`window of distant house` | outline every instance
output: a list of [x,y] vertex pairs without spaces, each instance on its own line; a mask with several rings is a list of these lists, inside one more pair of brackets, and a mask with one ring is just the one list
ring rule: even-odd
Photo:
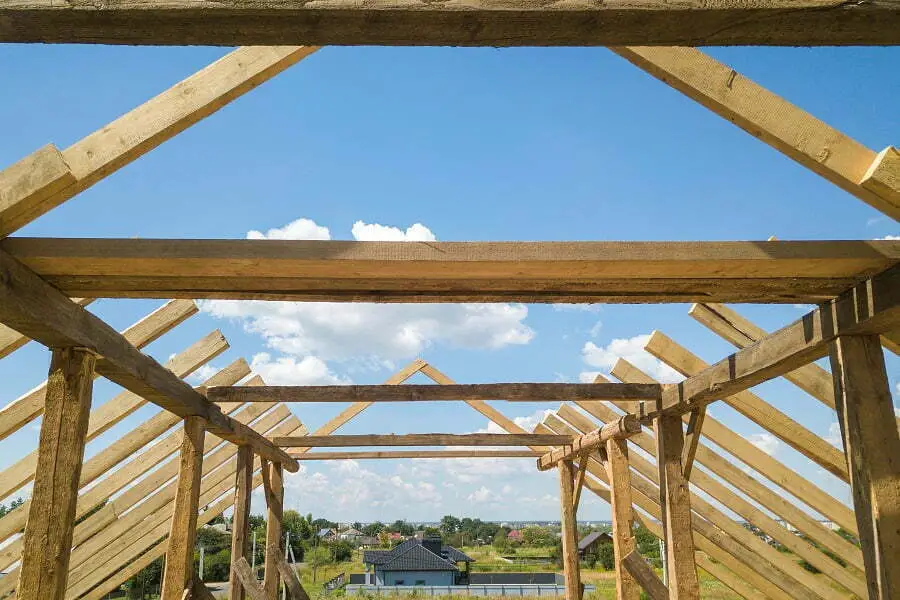
[[404,585],[404,580],[400,579],[399,580],[395,580],[395,585]]
[[426,581],[424,580],[416,580],[415,583],[416,586],[424,586],[426,583]]

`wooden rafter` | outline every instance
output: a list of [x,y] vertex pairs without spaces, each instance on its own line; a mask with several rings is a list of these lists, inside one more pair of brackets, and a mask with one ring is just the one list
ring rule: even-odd
[[3,276],[0,286],[0,321],[50,347],[84,347],[99,355],[96,372],[144,398],[182,417],[199,416],[206,422],[208,430],[234,443],[249,445],[260,455],[285,464],[287,470],[294,472],[300,467],[296,462],[250,428],[233,421],[191,387],[150,357],[140,352],[121,335],[100,319],[79,306],[10,256],[0,250],[0,272]]
[[670,598],[668,589],[662,582],[653,570],[644,559],[637,551],[633,551],[622,559],[623,565],[631,575],[641,586],[651,600],[667,600]]
[[383,385],[280,386],[240,387],[223,387],[209,388],[205,393],[210,401],[273,402],[309,403],[338,402],[441,402],[445,401],[498,400],[513,402],[542,402],[575,399],[592,401],[613,400],[658,400],[660,387],[656,384],[649,385],[540,383],[499,383],[495,384],[473,384],[435,385],[431,384]]
[[595,430],[584,434],[574,439],[570,443],[546,453],[538,459],[537,464],[539,470],[544,471],[557,467],[564,460],[572,460],[581,455],[595,451],[604,446],[609,439],[625,439],[641,431],[641,426],[636,415],[625,415],[614,422],[610,422]]
[[31,0],[27,3],[4,0],[0,5],[0,42],[33,42],[174,45],[254,45],[273,44],[445,46],[605,46],[632,44],[703,45],[886,45],[900,43],[900,9],[890,0],[835,5],[831,0],[767,0],[746,4],[723,1],[690,0],[674,4],[660,0],[635,1],[617,0],[567,6],[551,6],[531,0],[502,3],[474,0],[463,6],[423,4],[398,4],[380,0],[362,6],[343,0],[312,6],[295,0],[254,6],[208,5],[199,10],[186,0],[149,3],[138,12],[116,4],[99,13],[80,7],[62,8],[48,0]]
[[399,451],[357,451],[335,452],[312,452],[306,453],[290,452],[291,456],[301,461],[342,460],[347,459],[436,459],[461,458],[528,458],[539,457],[542,453],[529,450],[481,450],[439,450],[429,451],[425,450]]
[[572,439],[564,436],[544,436],[532,434],[497,434],[487,433],[465,434],[424,433],[422,434],[378,434],[309,436],[272,438],[272,442],[278,447],[351,447],[374,446],[522,446],[534,445],[540,446],[570,443]]

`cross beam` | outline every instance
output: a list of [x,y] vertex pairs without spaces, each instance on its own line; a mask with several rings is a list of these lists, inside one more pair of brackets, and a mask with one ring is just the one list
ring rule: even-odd
[[69,5],[47,0],[1,0],[0,5],[0,42],[34,42],[154,45],[274,45],[297,44],[330,45],[479,46],[575,46],[664,45],[695,46],[746,45],[800,46],[823,45],[888,45],[900,43],[900,8],[893,0],[871,0],[864,2],[836,2],[832,0],[757,0],[751,3],[728,0],[642,0],[611,0],[552,5],[538,0],[469,0],[463,4],[372,0],[362,4],[348,0],[331,0],[311,4],[302,0],[276,2],[198,4],[189,0],[149,0],[136,9],[128,3],[113,3],[98,11],[91,5]]
[[539,470],[544,471],[557,467],[564,460],[575,460],[584,455],[597,450],[609,440],[616,439],[624,439],[641,432],[641,425],[636,415],[625,415],[616,421],[606,424],[602,427],[574,439],[571,443],[546,453],[538,459],[537,464]]
[[402,446],[553,446],[571,443],[571,436],[528,434],[497,434],[487,433],[465,434],[425,433],[421,434],[381,434],[304,436],[294,437],[276,437],[271,440],[277,447],[302,447],[306,448],[323,447]]
[[51,348],[72,347],[84,348],[99,356],[96,365],[96,372],[136,394],[182,417],[201,417],[207,430],[232,443],[251,446],[258,455],[283,464],[292,473],[299,469],[298,463],[251,428],[227,416],[201,394],[152,358],[142,353],[111,327],[63,294],[5,252],[0,249],[0,322]]
[[362,451],[294,453],[290,455],[302,461],[361,459],[437,459],[460,458],[532,458],[540,456],[540,452],[529,450],[482,450],[448,450],[428,451],[424,450],[400,451]]

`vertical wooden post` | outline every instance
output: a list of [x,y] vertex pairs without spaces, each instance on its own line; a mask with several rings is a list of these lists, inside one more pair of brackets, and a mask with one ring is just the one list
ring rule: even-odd
[[577,472],[571,460],[561,460],[558,465],[560,482],[561,523],[562,559],[565,582],[565,600],[581,600],[581,587],[579,567],[579,559],[577,551],[577,527],[574,500],[574,479]]
[[890,389],[879,336],[841,336],[831,346],[831,362],[835,391],[836,408],[846,455],[870,600],[895,600],[900,598],[900,443]]
[[193,575],[193,557],[197,525],[204,442],[204,420],[200,417],[186,417],[184,421],[184,431],[180,455],[179,473],[177,484],[161,593],[162,600],[173,600],[182,598],[185,589],[191,586]]
[[265,495],[268,506],[266,537],[264,587],[267,600],[278,600],[279,572],[277,562],[283,560],[281,543],[283,508],[283,472],[281,463],[270,463],[263,461],[263,468]]
[[248,554],[249,528],[249,521],[251,505],[252,475],[254,458],[252,450],[249,446],[239,446],[237,454],[235,494],[234,510],[232,528],[232,546],[231,550],[232,564],[229,580],[229,600],[244,600],[245,596],[244,590],[234,565],[240,558],[247,558]]
[[39,439],[38,456],[31,502],[23,540],[22,560],[16,597],[21,600],[62,600],[65,595],[77,499],[92,397],[92,386],[95,357],[93,353],[81,348],[53,349],[46,391],[45,408]]
[[636,543],[633,532],[633,520],[630,471],[627,446],[627,440],[610,439],[606,443],[607,459],[606,463],[610,488],[610,494],[616,577],[616,600],[639,600],[641,587],[625,567],[624,559],[636,549]]
[[658,417],[655,429],[657,433],[657,459],[660,471],[660,496],[666,546],[666,561],[668,577],[667,587],[672,600],[694,600],[699,598],[699,585],[694,556],[694,547],[692,535],[690,496],[688,484],[683,475],[682,456],[684,444],[684,437],[681,418],[677,416]]

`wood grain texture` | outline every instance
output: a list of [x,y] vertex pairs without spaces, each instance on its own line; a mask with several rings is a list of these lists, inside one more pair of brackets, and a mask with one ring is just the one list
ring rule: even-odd
[[635,581],[640,584],[643,590],[651,600],[669,600],[669,591],[650,566],[637,551],[632,551],[621,560],[624,567]]
[[581,600],[582,593],[577,542],[577,519],[574,502],[574,480],[576,473],[573,463],[569,460],[562,460],[558,465],[560,488],[561,520],[561,535],[562,551],[561,560],[564,574],[565,600]]
[[311,4],[295,0],[279,3],[224,5],[201,0],[172,0],[142,4],[121,1],[97,11],[89,4],[77,3],[63,7],[48,0],[4,0],[0,5],[0,42],[92,43],[146,45],[286,45],[514,46],[713,45],[887,45],[900,43],[900,10],[891,0],[876,0],[860,4],[836,3],[832,0],[763,0],[747,4],[724,0],[686,0],[675,4],[661,0],[610,0],[558,5],[531,0],[486,1],[469,0],[461,4],[435,4],[412,0],[377,0],[361,5],[342,0],[324,0]]
[[277,561],[277,567],[287,589],[290,600],[310,600],[309,596],[303,587],[296,573],[291,566],[287,564],[284,560]]
[[33,499],[23,537],[22,561],[17,586],[17,598],[24,600],[64,600],[67,582],[79,481],[92,395],[93,368],[96,358],[94,354],[83,349],[64,348],[53,350],[48,380],[45,417],[42,422],[39,440],[38,475],[35,480],[32,495]]
[[556,383],[498,383],[494,384],[454,384],[450,385],[418,384],[396,385],[389,384],[375,385],[287,386],[231,387],[215,387],[207,389],[206,397],[213,402],[311,402],[316,403],[343,402],[442,402],[446,401],[495,400],[514,402],[531,402],[562,401],[573,399],[593,401],[610,400],[659,400],[660,386],[656,384],[578,384]]
[[[875,158],[866,172],[860,183],[861,187],[881,198],[889,205],[895,207],[900,207],[900,151],[896,147],[890,146],[881,151]],[[900,208],[893,213],[889,213],[895,220],[900,219]]]
[[612,520],[612,531],[615,561],[616,585],[616,600],[639,600],[640,592],[636,579],[630,573],[625,564],[626,558],[637,549],[633,529],[633,518],[630,469],[628,454],[627,440],[611,439],[606,442],[607,469],[610,486],[610,500]]
[[572,442],[571,438],[552,435],[546,436],[531,434],[495,434],[487,433],[465,434],[424,433],[420,434],[377,434],[309,436],[271,438],[272,442],[278,447],[352,447],[375,446],[522,446],[535,445],[539,446],[564,444]]
[[[4,325],[0,325],[0,359],[5,358],[31,341],[28,337],[22,335],[18,332],[9,328]],[[93,302],[95,299],[87,298],[73,298],[72,301],[82,306],[86,306]]]
[[605,424],[601,427],[577,437],[568,444],[550,451],[539,458],[537,462],[538,469],[542,471],[554,468],[564,460],[572,460],[579,456],[593,451],[599,448],[603,448],[608,440],[617,439],[626,439],[632,435],[641,432],[641,425],[635,415],[625,415],[614,421]]
[[897,241],[815,242],[366,242],[275,240],[10,239],[4,240],[0,246],[52,284],[74,296],[100,297],[239,298],[345,301],[438,302],[442,301],[615,302],[822,302],[898,262],[900,245]]
[[438,459],[461,458],[535,458],[541,456],[541,453],[530,450],[443,450],[427,451],[423,450],[401,451],[358,451],[336,452],[311,452],[305,453],[294,451],[290,452],[291,456],[301,461],[341,460],[350,459]]
[[283,472],[280,463],[268,463],[263,460],[262,469],[265,496],[267,505],[265,561],[265,568],[263,588],[269,600],[278,600],[280,576],[278,565],[283,559],[282,532],[282,526],[284,493]]
[[839,422],[849,465],[852,491],[864,561],[869,598],[884,600],[900,597],[900,563],[896,560],[900,553],[900,438],[893,417],[895,412],[880,342],[878,336],[841,336],[834,342],[831,352],[831,366],[834,377]]
[[235,562],[233,568],[235,568],[237,576],[240,580],[246,594],[251,600],[271,600],[257,581],[255,576],[245,558],[242,557]]
[[[131,111],[72,145],[61,153],[54,146],[47,146],[0,173],[0,238],[5,237],[140,157],[161,144],[309,55],[317,48],[293,47],[269,47],[239,48]],[[7,22],[0,16],[0,38]],[[0,6],[0,15],[5,14],[8,6]]]
[[790,158],[880,211],[896,219],[900,219],[900,187],[886,190],[866,178],[866,173],[876,160],[876,153],[794,105],[697,49],[682,47],[619,47],[612,50],[627,60]]
[[232,529],[231,561],[232,567],[229,578],[229,589],[228,596],[229,600],[244,600],[245,595],[233,563],[242,558],[246,559],[250,551],[249,546],[249,531],[250,519],[253,458],[252,450],[245,445],[238,448],[237,458]]
[[208,430],[234,443],[252,445],[257,453],[284,462],[286,470],[294,472],[300,467],[295,461],[247,426],[232,421],[194,389],[150,357],[140,352],[121,335],[100,319],[74,303],[26,267],[4,252],[0,251],[0,321],[46,345],[57,347],[75,346],[84,347],[101,356],[95,368],[98,373],[141,397],[183,417],[198,416],[204,419]]
[[170,543],[166,556],[165,567],[161,587],[161,598],[175,598],[181,595],[185,589],[191,586],[193,574],[193,559],[201,485],[204,441],[204,420],[198,417],[187,417],[184,423],[184,430],[172,518],[169,535]]

